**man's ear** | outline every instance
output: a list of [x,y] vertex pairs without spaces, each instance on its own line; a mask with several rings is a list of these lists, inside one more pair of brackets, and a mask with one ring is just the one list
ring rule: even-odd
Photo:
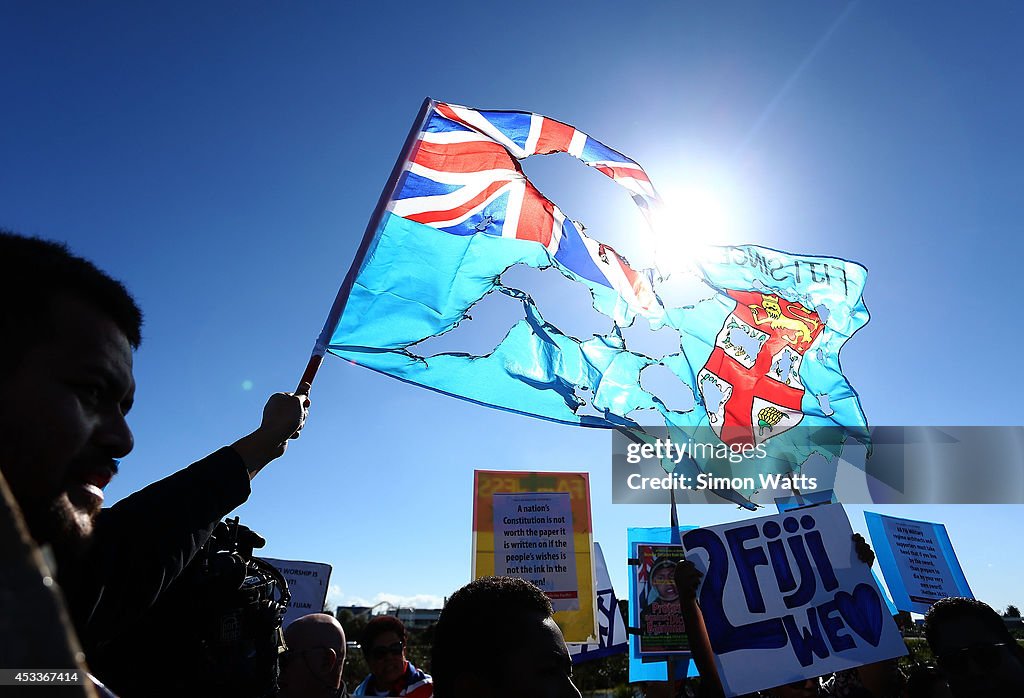
[[319,669],[328,674],[336,665],[338,658],[338,653],[332,648],[324,647],[323,658],[319,664]]
[[484,682],[478,675],[471,673],[464,673],[456,678],[454,685],[454,692],[451,698],[492,698],[493,692],[490,684]]

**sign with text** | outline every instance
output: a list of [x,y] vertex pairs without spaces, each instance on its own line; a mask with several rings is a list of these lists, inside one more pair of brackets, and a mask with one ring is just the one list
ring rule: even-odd
[[275,567],[286,580],[291,597],[283,621],[282,627],[286,627],[293,621],[302,616],[323,611],[325,605],[331,571],[331,565],[324,563],[285,560],[270,558],[259,558]]
[[542,589],[550,600],[555,611],[579,610],[579,597],[575,566],[575,549],[572,532],[572,517],[569,493],[533,493],[529,494],[493,494],[495,550],[495,574],[502,576],[515,575],[532,582]]
[[674,578],[676,565],[684,556],[684,548],[678,545],[664,545],[638,544],[633,551],[632,570],[635,577],[633,602],[637,609],[639,636],[638,655],[644,657],[689,653],[689,642],[686,633]]
[[591,552],[593,544],[588,473],[482,471],[474,472],[473,543],[473,579],[502,573],[536,582],[547,593],[555,609],[554,619],[561,629],[567,642],[596,642],[598,637],[594,564]]
[[957,559],[944,525],[940,524],[885,516],[871,512],[865,512],[869,533],[883,576],[898,609],[923,614],[938,600],[951,596],[974,597]]
[[907,654],[904,642],[871,575],[870,567],[857,558],[850,523],[841,505],[833,504],[689,531],[681,536],[688,557],[704,575],[697,595],[726,696],[734,696]]

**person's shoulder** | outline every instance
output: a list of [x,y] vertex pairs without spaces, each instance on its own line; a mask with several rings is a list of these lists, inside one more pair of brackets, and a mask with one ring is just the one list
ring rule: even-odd
[[425,681],[421,681],[414,686],[409,686],[403,694],[407,698],[432,698],[433,694],[432,680],[428,674]]
[[432,677],[409,662],[407,676],[407,684],[405,689],[402,694],[408,698],[431,698],[433,694],[432,681]]

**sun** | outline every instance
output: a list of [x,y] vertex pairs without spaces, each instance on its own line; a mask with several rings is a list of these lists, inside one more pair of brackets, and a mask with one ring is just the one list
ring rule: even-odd
[[667,272],[687,267],[696,258],[702,256],[709,246],[727,244],[735,234],[737,218],[735,201],[727,187],[710,183],[688,182],[658,188],[664,205],[654,212],[652,218],[655,235],[658,267]]

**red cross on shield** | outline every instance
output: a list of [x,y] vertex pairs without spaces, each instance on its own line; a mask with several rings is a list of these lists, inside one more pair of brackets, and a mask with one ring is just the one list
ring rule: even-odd
[[737,304],[726,318],[717,336],[714,349],[697,377],[698,389],[708,412],[710,426],[721,440],[729,445],[759,444],[796,426],[802,419],[801,403],[806,389],[799,379],[799,369],[805,354],[823,329],[824,324],[817,312],[774,294],[728,289],[727,293]]

